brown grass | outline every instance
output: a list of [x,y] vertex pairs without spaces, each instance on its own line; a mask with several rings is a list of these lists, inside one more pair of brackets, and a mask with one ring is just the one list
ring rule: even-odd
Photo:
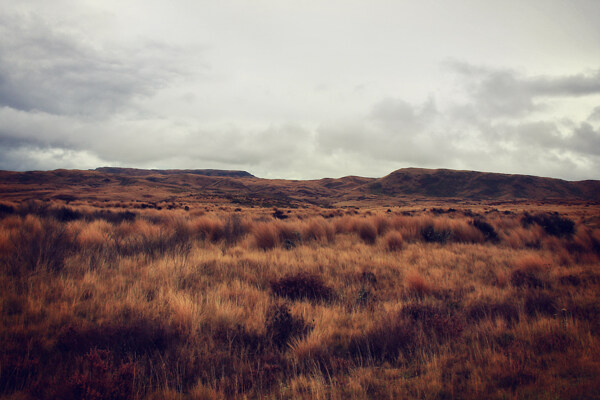
[[389,251],[397,251],[401,250],[404,244],[404,241],[402,236],[399,232],[395,231],[391,231],[393,232],[388,232],[384,237],[383,239],[385,244],[386,249]]
[[[600,221],[592,218],[598,207],[561,206],[559,212],[575,222],[573,233],[562,235],[535,222],[523,227],[521,206],[511,204],[509,213],[497,212],[487,206],[437,205],[434,213],[417,206],[405,210],[393,207],[323,209],[312,206],[285,211],[286,219],[273,218],[273,207],[238,208],[224,203],[204,204],[188,211],[164,201],[160,210],[117,199],[96,205],[73,199],[69,205],[38,202],[11,205],[0,219],[0,398],[20,399],[87,398],[177,399],[258,398],[290,399],[405,398],[594,398],[600,389],[599,291]],[[548,206],[522,205],[532,215],[555,215]],[[135,218],[127,217],[126,209],[112,206],[135,207]],[[472,223],[477,217],[491,226]]]

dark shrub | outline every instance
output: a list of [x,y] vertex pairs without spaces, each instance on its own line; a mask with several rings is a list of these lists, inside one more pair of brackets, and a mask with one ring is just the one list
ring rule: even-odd
[[287,219],[288,217],[288,215],[285,215],[284,212],[278,209],[274,209],[272,216],[277,219]]
[[300,272],[294,275],[290,275],[270,283],[271,288],[274,294],[280,297],[285,297],[294,300],[303,299],[314,300],[318,301],[323,300],[327,301],[332,299],[334,294],[333,290],[324,283],[321,277],[307,272]]
[[487,222],[478,218],[471,221],[471,225],[478,229],[484,236],[486,241],[490,241],[495,243],[499,241],[498,235],[493,226]]
[[130,362],[116,363],[111,353],[105,350],[93,349],[77,360],[78,370],[65,382],[57,382],[45,390],[47,397],[61,398],[67,400],[73,399],[108,400],[117,400],[130,398],[134,396],[133,387],[135,368],[134,364]]
[[133,212],[127,211],[113,212],[109,210],[100,210],[102,211],[97,211],[92,214],[90,219],[94,220],[95,219],[102,219],[110,223],[117,224],[128,221],[130,222],[136,220],[137,214]]
[[432,224],[429,224],[421,229],[421,236],[424,241],[430,243],[440,243],[442,244],[447,242],[451,238],[452,232],[449,230],[436,230]]
[[68,207],[60,207],[51,211],[51,215],[57,220],[61,222],[67,222],[81,219],[85,216],[80,212],[72,209]]
[[247,353],[253,355],[261,354],[267,346],[267,344],[265,336],[249,331],[242,325],[238,323],[233,326],[223,325],[216,326],[213,335],[213,339],[218,343],[227,347],[231,351],[242,353]]
[[546,293],[535,291],[537,292],[530,293],[526,296],[524,305],[526,313],[530,316],[534,316],[538,314],[547,315],[554,315],[557,311],[557,306],[555,298]]
[[528,227],[534,223],[542,227],[547,234],[559,237],[570,236],[574,233],[575,229],[574,230],[575,225],[573,221],[567,218],[562,217],[557,213],[545,213],[532,215],[527,213],[525,213],[521,220],[521,222],[524,227]]
[[266,320],[265,324],[267,337],[277,346],[281,348],[285,346],[291,338],[304,335],[312,329],[312,326],[306,324],[302,317],[297,318],[291,315],[288,307],[283,304],[271,306],[267,312]]
[[465,322],[461,315],[446,307],[440,305],[436,305],[417,303],[407,304],[401,311],[400,315],[420,324],[423,330],[429,334],[434,333],[440,339],[446,339],[460,336],[464,328]]
[[149,354],[156,351],[163,351],[170,346],[176,345],[180,336],[176,329],[172,326],[163,324],[160,320],[136,317],[124,322],[110,322],[99,325],[90,325],[86,326],[70,325],[62,328],[57,337],[56,349],[64,353],[72,352],[83,354],[94,348],[109,350],[116,357],[125,358],[129,355]]
[[8,215],[13,214],[17,211],[16,210],[13,206],[6,204],[0,203],[0,218],[2,218]]
[[478,321],[487,318],[496,318],[500,317],[505,319],[509,323],[519,321],[519,312],[516,306],[508,302],[496,302],[483,300],[471,306],[468,311],[468,316],[470,320]]
[[581,280],[578,276],[574,275],[566,275],[559,278],[559,282],[564,285],[578,286],[581,284]]
[[0,363],[0,395],[14,391],[23,389],[31,381],[31,377],[38,375],[43,367],[42,359],[46,358],[46,353],[39,336],[35,333],[19,331],[13,332],[2,331],[0,334]]
[[571,337],[564,332],[556,331],[551,331],[547,332],[539,332],[533,335],[532,343],[534,348],[538,353],[545,354],[550,352],[563,351],[574,345],[577,345]]
[[377,230],[374,224],[370,222],[365,221],[365,222],[359,224],[358,228],[358,232],[359,236],[365,243],[370,244],[375,243],[377,236]]
[[536,377],[532,371],[525,370],[521,368],[521,369],[514,371],[510,369],[506,369],[502,370],[497,373],[493,374],[492,377],[495,380],[498,387],[507,389],[516,390],[517,387],[527,385],[532,383],[536,381]]
[[367,271],[363,271],[360,275],[359,280],[363,283],[373,285],[377,284],[377,280],[376,276],[373,272]]
[[408,356],[415,352],[420,346],[419,335],[415,324],[402,318],[398,315],[393,316],[389,316],[380,323],[361,335],[356,335],[350,338],[348,349],[350,356],[358,360],[371,359],[394,362],[400,354]]
[[510,278],[511,284],[516,287],[539,288],[546,286],[546,282],[540,278],[536,272],[532,270],[526,269],[516,269],[511,273]]
[[23,216],[30,215],[34,215],[42,217],[47,215],[50,206],[49,203],[44,202],[40,201],[30,200],[20,204],[17,210],[16,210],[19,215]]

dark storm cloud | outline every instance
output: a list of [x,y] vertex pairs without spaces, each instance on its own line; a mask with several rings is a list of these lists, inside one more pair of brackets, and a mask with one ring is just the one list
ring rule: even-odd
[[55,114],[104,115],[123,109],[134,97],[151,95],[180,73],[166,62],[173,58],[174,49],[150,43],[130,48],[117,45],[96,45],[90,43],[91,38],[85,36],[84,32],[60,29],[34,14],[0,14],[0,105],[27,111],[41,111]]

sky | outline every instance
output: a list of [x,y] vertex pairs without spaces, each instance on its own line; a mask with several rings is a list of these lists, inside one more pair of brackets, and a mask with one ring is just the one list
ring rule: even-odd
[[379,177],[404,167],[445,168],[547,176],[571,180],[600,179],[600,0],[426,0],[414,1],[360,0],[219,0],[97,0],[0,0],[0,170],[90,169],[103,166],[176,169],[241,169],[263,178],[311,179],[352,175]]

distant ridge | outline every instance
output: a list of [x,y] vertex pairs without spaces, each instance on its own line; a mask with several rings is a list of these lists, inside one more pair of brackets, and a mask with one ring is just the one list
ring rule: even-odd
[[600,181],[566,181],[560,179],[521,175],[440,169],[405,168],[395,171],[384,177],[376,180],[370,184],[370,191],[390,196],[407,195],[440,198],[491,199],[507,200],[524,199],[539,200],[558,199],[600,200]]
[[68,196],[84,199],[135,201],[146,199],[178,201],[209,199],[246,205],[263,205],[292,206],[309,205],[332,206],[354,204],[371,205],[382,204],[407,204],[413,201],[429,200],[458,201],[537,201],[554,203],[569,202],[600,202],[600,181],[592,180],[574,182],[551,178],[458,170],[409,168],[397,170],[382,178],[370,178],[354,176],[308,180],[263,179],[242,171],[205,169],[189,170],[151,170],[132,168],[103,167],[92,170],[65,170],[20,172],[0,171],[0,200],[49,199]]
[[233,177],[241,178],[244,177],[255,177],[246,171],[230,170],[204,169],[186,169],[182,170],[178,169],[144,169],[132,168],[110,167],[100,167],[95,169],[95,171],[107,173],[131,176],[147,176],[156,174],[163,175],[190,174],[208,176]]

